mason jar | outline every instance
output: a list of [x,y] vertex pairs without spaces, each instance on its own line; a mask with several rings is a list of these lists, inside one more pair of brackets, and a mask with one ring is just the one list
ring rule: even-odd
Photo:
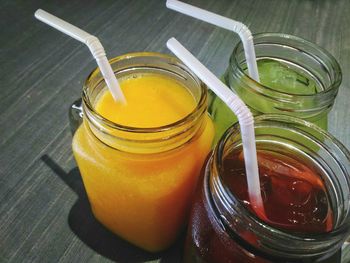
[[80,171],[93,213],[97,220],[114,233],[135,245],[149,251],[154,252],[162,250],[170,246],[179,235],[186,225],[192,198],[202,164],[210,150],[214,133],[213,125],[207,113],[207,90],[205,85],[195,76],[178,60],[174,57],[157,53],[150,53],[144,52],[127,54],[110,60],[111,65],[118,80],[122,83],[124,79],[137,78],[142,78],[149,75],[164,77],[180,84],[182,88],[187,90],[194,99],[196,104],[194,109],[184,117],[164,126],[143,128],[123,125],[107,119],[96,110],[96,105],[102,94],[107,90],[105,82],[99,70],[95,69],[89,76],[85,82],[82,94],[83,122],[75,132],[72,143],[73,152]]
[[[220,263],[227,262],[236,263],[307,262],[340,263],[341,247],[349,233],[350,221],[350,152],[332,136],[314,124],[290,116],[274,115],[262,115],[255,118],[256,141],[258,152],[263,151],[273,152],[277,156],[288,156],[293,159],[308,164],[308,168],[318,170],[317,177],[313,178],[314,182],[321,182],[325,195],[315,195],[321,203],[316,209],[305,210],[305,214],[309,213],[320,215],[322,211],[321,206],[328,199],[329,206],[324,209],[329,217],[324,223],[328,229],[324,231],[312,231],[312,225],[321,222],[316,220],[305,226],[303,231],[286,230],[286,226],[281,227],[261,219],[248,207],[246,202],[238,198],[238,192],[232,191],[231,186],[240,182],[234,176],[236,171],[233,163],[228,169],[227,161],[230,156],[238,151],[242,151],[242,145],[239,127],[238,123],[232,126],[224,135],[207,161],[203,168],[202,176],[195,197],[190,218],[184,258],[186,262],[213,262]],[[287,198],[289,193],[282,189],[282,184],[264,185],[265,190],[281,194],[278,198]],[[313,196],[306,195],[302,197],[296,193],[295,197],[300,201],[303,210],[304,199],[313,201]],[[283,215],[291,212],[277,206],[272,206],[272,213],[278,212]],[[278,163],[270,162],[271,173],[287,168],[278,167]],[[262,192],[262,196],[267,200],[272,201],[266,192]],[[291,185],[295,188],[299,182],[297,178]],[[260,180],[265,176],[260,168]],[[258,154],[259,166],[263,163]],[[300,204],[290,201],[290,206]],[[304,221],[296,222],[292,222],[298,226]],[[303,189],[307,189],[306,185],[298,185]],[[269,204],[264,201],[265,211]],[[301,180],[305,179],[303,175],[299,174]],[[295,169],[296,165],[287,169]],[[292,175],[286,172],[287,177]]]
[[[295,36],[277,33],[263,33],[254,35],[254,46],[260,75],[265,74],[266,78],[274,78],[274,87],[260,84],[248,76],[243,46],[241,41],[236,45],[230,58],[229,65],[223,77],[225,84],[239,96],[247,105],[255,116],[268,113],[288,115],[300,118],[316,124],[327,131],[327,115],[334,103],[342,77],[340,66],[333,56],[322,48],[310,42]],[[216,141],[220,138],[224,131],[238,120],[219,98],[210,92],[209,111],[213,119],[216,130]],[[283,65],[276,72],[268,70],[269,65],[261,66],[267,61]],[[286,70],[291,70],[294,74],[290,76],[285,74]],[[297,89],[303,83],[311,86]],[[260,76],[260,80],[264,81],[264,76]]]

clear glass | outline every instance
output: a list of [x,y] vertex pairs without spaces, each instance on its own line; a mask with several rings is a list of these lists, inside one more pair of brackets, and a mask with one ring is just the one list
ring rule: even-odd
[[175,122],[162,127],[142,128],[124,126],[107,120],[95,110],[96,103],[107,88],[98,69],[91,73],[85,83],[82,96],[83,104],[83,122],[75,132],[72,144],[74,155],[78,165],[94,216],[105,226],[113,232],[132,243],[146,250],[154,252],[167,248],[178,236],[183,229],[187,221],[191,200],[201,167],[210,149],[214,132],[212,123],[206,112],[207,106],[207,95],[206,86],[187,69],[180,61],[173,57],[156,53],[132,53],[110,60],[111,65],[118,79],[140,77],[149,74],[157,74],[169,77],[183,84],[183,88],[187,89],[196,100],[197,106],[190,114]]
[[350,231],[350,205],[349,201],[350,189],[350,152],[332,136],[313,124],[290,116],[272,115],[261,115],[255,119],[256,142],[258,150],[269,150],[283,155],[296,156],[322,171],[321,178],[325,186],[333,213],[333,229],[328,233],[311,234],[301,233],[295,234],[277,229],[265,223],[249,211],[245,207],[226,186],[222,177],[223,161],[227,155],[242,147],[238,123],[229,129],[222,138],[207,162],[196,195],[190,218],[185,251],[185,262],[230,262],[234,263],[247,262],[262,263],[281,262],[322,262],[333,263],[340,262],[340,255],[341,247]]
[[[222,79],[250,108],[254,115],[266,114],[268,113],[289,115],[309,121],[316,124],[327,131],[327,115],[334,103],[342,77],[340,67],[337,61],[325,50],[312,43],[300,38],[286,34],[272,33],[254,34],[254,43],[257,59],[259,61],[267,59],[283,63],[294,70],[306,76],[317,84],[317,92],[313,94],[295,94],[290,91],[287,92],[268,87],[256,82],[247,75],[246,68],[244,50],[241,42],[236,45],[230,59],[229,67]],[[237,119],[220,99],[211,93],[209,105],[209,112],[213,119],[217,133],[215,142],[217,141],[228,127],[237,121]]]

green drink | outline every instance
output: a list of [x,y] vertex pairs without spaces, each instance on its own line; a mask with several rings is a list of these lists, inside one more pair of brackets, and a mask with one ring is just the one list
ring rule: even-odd
[[[333,105],[341,80],[341,73],[339,65],[333,57],[326,51],[307,41],[293,36],[281,34],[258,34],[254,38],[260,82],[256,82],[248,76],[242,44],[240,43],[236,46],[230,59],[230,64],[222,79],[248,106],[254,115],[270,113],[288,115],[300,118],[316,124],[327,131],[327,115]],[[209,111],[214,121],[216,132],[216,142],[227,128],[238,120],[221,100],[213,94],[210,94],[211,98],[209,107]]]
[[299,69],[292,65],[287,64],[271,59],[262,59],[257,61],[260,79],[260,83],[267,87],[277,91],[300,95],[309,95],[316,94],[324,89],[319,85],[317,85],[316,81],[309,77],[303,70]]

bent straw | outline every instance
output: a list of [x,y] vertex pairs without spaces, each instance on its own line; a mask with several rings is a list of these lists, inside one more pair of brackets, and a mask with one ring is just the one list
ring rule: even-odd
[[249,74],[251,78],[258,82],[260,82],[256,59],[256,56],[254,47],[253,38],[251,33],[247,26],[242,23],[214,13],[208,11],[176,0],[167,0],[166,5],[169,8],[184,14],[218,26],[234,32],[238,34],[242,41],[246,59]]
[[257,156],[255,140],[254,123],[253,116],[248,108],[241,99],[237,96],[225,85],[210,71],[202,64],[184,47],[174,38],[170,38],[167,43],[167,47],[187,66],[219,97],[220,97],[234,113],[237,116],[240,126],[243,148],[245,167],[247,176],[248,190],[250,201],[254,210],[260,217],[264,219],[266,218],[260,189],[260,183],[258,169]]
[[121,89],[114,73],[107,59],[105,51],[103,47],[98,38],[65,21],[43,10],[39,9],[35,13],[35,17],[41,21],[62,32],[83,43],[86,44],[94,57],[109,89],[115,101],[124,103],[125,105],[126,101],[124,95]]

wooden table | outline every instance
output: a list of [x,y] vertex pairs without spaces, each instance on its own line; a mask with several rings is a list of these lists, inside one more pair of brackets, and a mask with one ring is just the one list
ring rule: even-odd
[[[96,65],[88,49],[84,45],[35,20],[33,14],[36,9],[41,8],[58,16],[99,37],[110,58],[130,52],[146,50],[169,53],[164,43],[173,35],[218,76],[224,72],[237,37],[229,32],[166,9],[164,0],[117,0],[91,1],[1,0],[0,5],[1,22],[0,49],[1,68],[0,83],[1,91],[0,100],[1,142],[0,177],[0,262],[106,262],[110,261],[125,262],[179,262],[182,246],[181,240],[170,249],[161,254],[148,254],[126,243],[103,228],[92,216],[71,149],[71,136],[67,114],[70,104],[79,97],[83,81]],[[346,147],[350,149],[350,109],[349,105],[350,91],[350,0],[321,0],[317,1],[295,0],[189,0],[187,2],[240,21],[248,25],[252,32],[282,32],[303,37],[327,49],[340,63],[343,73],[343,80],[336,102],[330,115],[330,130]]]

